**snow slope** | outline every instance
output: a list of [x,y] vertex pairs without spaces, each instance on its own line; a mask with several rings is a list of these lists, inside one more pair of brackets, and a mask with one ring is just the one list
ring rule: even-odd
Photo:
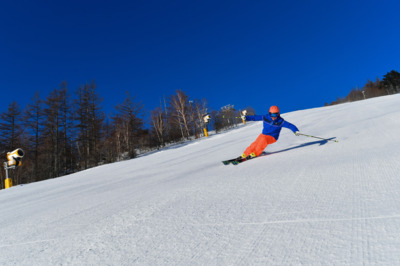
[[353,264],[357,265],[372,264],[400,265],[400,94],[357,102],[284,114],[285,119],[297,125],[303,133],[329,138],[336,136],[339,142],[327,142],[296,135],[284,128],[279,141],[265,149],[270,154],[236,166],[225,166],[219,161],[240,155],[262,130],[261,122],[252,123],[231,131],[136,159],[99,167],[64,177],[16,187],[0,191],[0,265],[244,265]]

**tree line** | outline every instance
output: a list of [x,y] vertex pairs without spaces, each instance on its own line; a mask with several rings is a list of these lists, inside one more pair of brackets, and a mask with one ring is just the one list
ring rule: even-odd
[[[47,97],[42,99],[39,93],[35,94],[28,105],[22,110],[16,101],[9,104],[8,109],[0,114],[0,156],[5,160],[7,152],[22,148],[26,154],[23,160],[23,165],[12,172],[13,181],[15,185],[39,181],[66,175],[100,165],[137,157],[139,154],[158,149],[177,142],[204,137],[204,128],[218,132],[236,126],[241,123],[240,110],[236,110],[233,105],[227,105],[218,110],[208,110],[206,99],[191,99],[183,90],[176,90],[175,94],[161,99],[158,107],[151,111],[147,127],[145,126],[143,105],[127,91],[124,101],[116,106],[114,112],[106,115],[102,108],[102,97],[97,93],[97,84],[93,81],[80,86],[71,95],[66,82],[62,82],[58,88],[49,93]],[[362,89],[354,89],[344,98],[340,98],[324,106],[392,94],[400,92],[400,73],[394,70],[385,74],[382,80],[368,81]],[[5,171],[0,171],[0,189],[4,188]],[[206,114],[210,114],[212,118],[211,123],[206,123],[203,118]],[[248,115],[256,114],[253,108],[247,107]]]
[[[222,109],[218,111],[211,111],[213,118],[212,123],[206,124],[202,117],[208,113],[207,100],[190,99],[183,90],[177,90],[174,95],[160,99],[160,106],[151,111],[147,128],[142,104],[127,91],[124,102],[117,105],[111,114],[105,114],[102,108],[102,97],[98,94],[96,82],[92,82],[82,85],[71,94],[66,82],[62,82],[58,88],[53,90],[44,100],[37,92],[23,110],[16,101],[9,104],[8,109],[0,114],[0,155],[4,162],[7,153],[21,147],[25,154],[21,166],[11,172],[14,185],[39,181],[66,175],[100,165],[137,157],[139,154],[164,147],[174,143],[204,136],[204,127],[218,131],[238,125],[238,112],[234,108]],[[5,171],[0,171],[0,189],[4,188]]]
[[400,92],[400,73],[394,70],[392,70],[383,76],[383,79],[381,80],[377,77],[375,81],[368,80],[365,85],[361,88],[353,88],[350,92],[346,97],[342,98],[338,97],[337,100],[330,103],[325,103],[325,106],[333,105],[342,103],[349,102],[357,101],[380,96],[395,94]]

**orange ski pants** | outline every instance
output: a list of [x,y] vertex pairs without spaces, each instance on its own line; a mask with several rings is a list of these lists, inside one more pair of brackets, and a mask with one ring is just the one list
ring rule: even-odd
[[276,139],[273,137],[268,135],[260,134],[257,138],[244,152],[245,155],[248,156],[252,153],[254,152],[256,155],[257,156],[261,155],[261,154],[268,145],[276,142]]

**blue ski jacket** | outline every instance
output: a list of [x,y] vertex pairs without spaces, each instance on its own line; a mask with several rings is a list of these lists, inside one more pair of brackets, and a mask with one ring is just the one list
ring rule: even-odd
[[262,115],[246,116],[246,121],[263,121],[263,129],[262,134],[271,136],[278,140],[280,132],[282,128],[283,127],[287,128],[291,130],[295,133],[295,132],[300,130],[294,125],[286,121],[281,117],[279,116],[277,119],[273,120],[272,119],[269,114],[265,115]]

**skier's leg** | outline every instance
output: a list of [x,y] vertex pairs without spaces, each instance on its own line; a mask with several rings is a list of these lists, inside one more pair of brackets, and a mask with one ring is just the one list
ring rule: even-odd
[[244,157],[246,157],[250,155],[250,154],[254,152],[255,154],[256,149],[260,144],[258,143],[263,142],[263,139],[265,135],[261,134],[260,134],[254,142],[248,147],[246,149],[243,154]]
[[257,146],[255,147],[254,152],[256,155],[257,156],[261,155],[264,150],[268,145],[273,143],[277,141],[276,140],[274,137],[267,135],[260,134],[263,136],[261,137],[259,141]]

